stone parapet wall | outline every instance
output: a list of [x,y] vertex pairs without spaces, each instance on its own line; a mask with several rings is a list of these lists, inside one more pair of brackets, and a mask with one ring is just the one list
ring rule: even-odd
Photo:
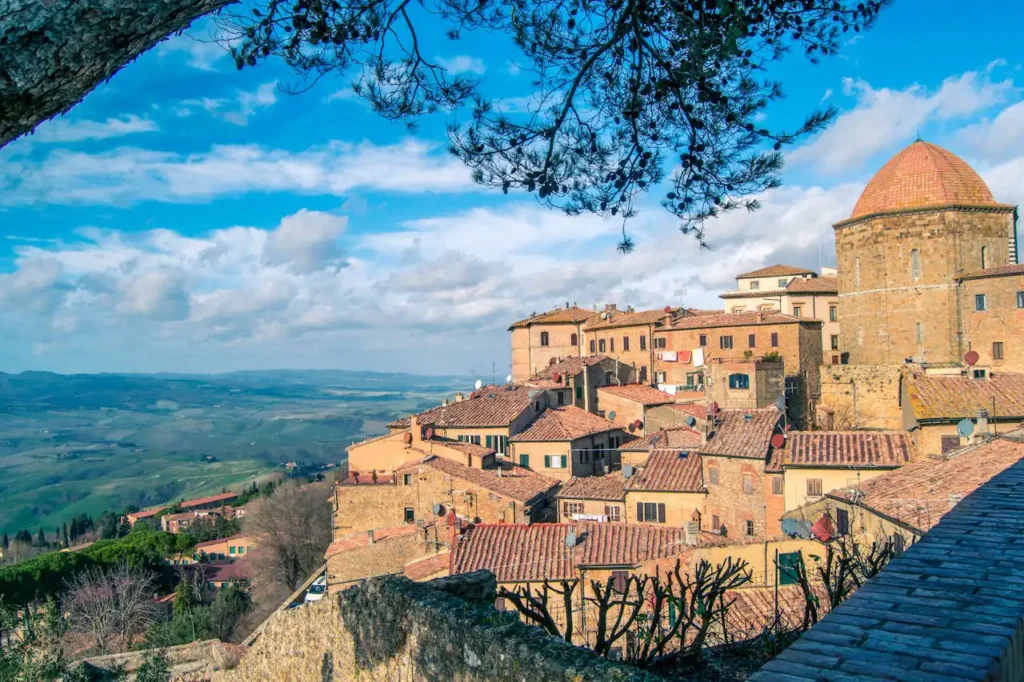
[[830,365],[820,367],[821,388],[816,421],[817,427],[826,430],[875,429],[898,430],[904,428],[900,403],[901,369],[899,365]]

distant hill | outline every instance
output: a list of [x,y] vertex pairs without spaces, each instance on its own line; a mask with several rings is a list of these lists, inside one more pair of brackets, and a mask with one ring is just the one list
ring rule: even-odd
[[357,440],[384,432],[389,420],[436,405],[443,396],[472,387],[472,378],[334,370],[262,370],[210,375],[180,374],[58,374],[46,372],[0,373],[0,510],[0,533],[43,526],[48,531],[83,511],[92,514],[129,505],[142,506],[241,485],[265,475],[286,461],[313,464],[342,461],[346,446]]

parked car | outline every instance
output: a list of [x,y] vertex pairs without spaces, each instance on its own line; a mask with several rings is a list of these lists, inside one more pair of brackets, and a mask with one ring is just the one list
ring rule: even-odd
[[309,603],[318,601],[323,598],[327,591],[327,577],[326,574],[316,579],[312,584],[307,591],[304,599],[305,603]]

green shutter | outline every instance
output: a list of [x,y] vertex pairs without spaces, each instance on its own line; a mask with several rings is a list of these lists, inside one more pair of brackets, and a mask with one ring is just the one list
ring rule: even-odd
[[778,558],[778,585],[789,585],[797,583],[798,570],[798,566],[802,561],[801,553],[799,551],[790,553],[780,554]]
[[674,602],[670,601],[669,603],[668,616],[669,628],[674,627],[676,622],[676,608]]
[[568,458],[566,455],[562,455],[561,458],[561,464],[562,468],[567,468],[568,466]]
[[550,455],[544,455],[544,464],[545,468],[550,468]]
[[519,462],[520,466],[529,467],[529,454],[521,454],[519,457]]
[[580,385],[575,388],[575,394],[576,400],[583,400],[583,389]]
[[636,521],[640,522],[644,521],[644,504],[641,502],[637,502],[637,508]]
[[492,436],[487,434],[486,439],[486,447],[489,448],[493,448],[492,441]]

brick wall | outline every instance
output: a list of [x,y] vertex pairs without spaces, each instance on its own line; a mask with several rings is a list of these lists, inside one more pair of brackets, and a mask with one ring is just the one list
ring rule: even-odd
[[[785,388],[783,363],[752,361],[710,362],[705,381],[705,388],[709,399],[715,401],[724,409],[755,409],[773,406],[779,396],[784,394]],[[744,389],[730,387],[730,375],[741,374],[748,376],[749,388]]]
[[818,427],[827,430],[868,429],[902,429],[903,419],[900,406],[901,370],[898,365],[841,365],[821,367],[820,378],[821,383],[819,404]]
[[[646,420],[645,424],[649,433],[686,426],[686,417],[691,416],[689,414],[676,409],[668,405],[649,407],[646,412]],[[706,420],[695,417],[697,423],[693,428],[699,431],[704,427]]]
[[[653,326],[649,324],[597,330],[596,331],[586,330],[584,354],[588,355],[596,353],[616,359],[621,363],[635,367],[637,372],[637,380],[641,383],[651,384],[653,380],[654,351],[652,342]],[[645,349],[640,348],[640,336],[645,338]],[[624,341],[628,337],[629,351],[624,349]],[[646,378],[642,377],[643,370],[646,370]]]
[[[771,524],[767,523],[766,498],[772,494],[771,482],[764,473],[765,463],[760,460],[718,456],[702,455],[704,467],[704,482],[708,492],[704,505],[701,528],[713,530],[713,517],[718,516],[720,525],[725,525],[727,535],[732,538],[741,539],[747,538],[762,539]],[[753,481],[752,494],[745,493],[744,480],[745,475]],[[755,524],[753,536],[746,535],[746,523],[749,519]],[[712,483],[711,467],[718,467],[718,483]]]

